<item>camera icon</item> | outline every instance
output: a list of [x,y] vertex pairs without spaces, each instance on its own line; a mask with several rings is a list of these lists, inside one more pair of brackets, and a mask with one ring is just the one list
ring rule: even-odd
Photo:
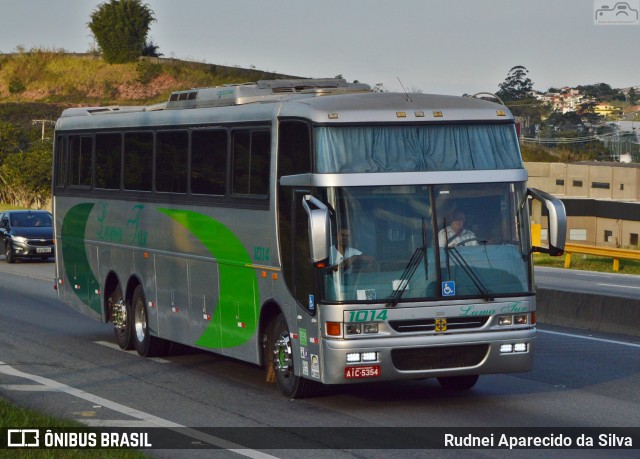
[[630,0],[623,2],[617,2],[612,6],[602,4],[602,0],[597,0],[594,2],[595,16],[594,20],[596,24],[605,25],[635,25],[640,24],[640,13],[639,15],[640,0]]

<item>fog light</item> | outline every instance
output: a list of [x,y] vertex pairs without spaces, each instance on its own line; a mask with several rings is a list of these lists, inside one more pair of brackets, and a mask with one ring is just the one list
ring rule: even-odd
[[351,363],[360,362],[361,358],[361,357],[360,353],[349,353],[346,355],[346,359],[347,363]]
[[377,353],[375,352],[366,352],[362,353],[362,361],[365,362],[372,362],[377,361]]
[[516,343],[514,346],[514,352],[527,352],[527,344],[525,343]]
[[523,314],[521,315],[515,315],[514,318],[514,324],[521,325],[527,324],[528,322],[528,318],[527,314]]
[[500,352],[503,353],[512,353],[513,351],[513,345],[511,344],[502,344],[500,347]]
[[366,323],[368,324],[364,324],[363,329],[364,327],[364,333],[367,334],[378,333],[378,324],[376,323]]
[[346,327],[346,334],[349,335],[355,335],[360,334],[362,333],[361,326],[360,324],[347,324]]

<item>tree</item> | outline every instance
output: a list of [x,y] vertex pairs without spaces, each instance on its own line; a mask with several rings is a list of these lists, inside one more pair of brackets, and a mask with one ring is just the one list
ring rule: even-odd
[[504,82],[499,85],[500,90],[496,93],[504,102],[518,100],[528,99],[533,88],[533,83],[531,79],[526,76],[530,72],[523,66],[518,65],[510,69],[510,70]]
[[[155,22],[154,13],[147,4],[143,4],[140,0],[111,0],[100,5],[91,14],[91,20],[88,25],[102,51],[104,60],[109,63],[123,63],[135,61],[148,47],[146,39],[151,23]],[[155,46],[153,52],[157,51],[157,46]]]

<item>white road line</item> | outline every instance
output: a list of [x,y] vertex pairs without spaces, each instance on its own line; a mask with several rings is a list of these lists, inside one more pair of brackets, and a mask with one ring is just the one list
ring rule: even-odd
[[538,332],[542,333],[551,334],[569,337],[575,338],[595,341],[626,346],[632,347],[636,347],[640,348],[640,343],[631,343],[620,341],[593,337],[568,333],[558,332],[546,330],[537,329]]
[[[96,341],[93,343],[103,346],[123,352],[137,355],[137,352],[132,350],[133,351],[127,351],[120,348],[117,344],[109,342],[101,341]],[[151,357],[146,359],[151,360],[156,362],[159,363],[171,363],[170,361],[157,357]]]
[[63,392],[73,396],[107,408],[133,418],[140,420],[151,426],[168,428],[177,432],[207,443],[247,457],[258,459],[277,459],[276,457],[259,451],[246,448],[239,444],[228,441],[164,419],[135,409],[67,385],[48,378],[22,372],[5,363],[0,361],[0,373],[25,379],[35,382],[56,391]]
[[614,284],[600,283],[596,283],[596,285],[613,287],[620,288],[639,289],[640,289],[640,286],[627,286],[619,284]]

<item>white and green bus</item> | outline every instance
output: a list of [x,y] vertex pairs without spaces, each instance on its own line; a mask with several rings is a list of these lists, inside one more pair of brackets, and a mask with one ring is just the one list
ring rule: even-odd
[[[561,201],[527,186],[513,117],[504,106],[484,100],[462,97],[371,92],[366,85],[332,79],[278,80],[175,92],[165,104],[142,107],[99,107],[66,109],[56,124],[53,181],[57,289],[60,298],[74,308],[98,320],[113,323],[118,346],[146,356],[163,354],[174,342],[264,366],[267,376],[288,397],[307,397],[323,384],[341,384],[435,377],[446,389],[472,388],[480,374],[529,371],[532,366],[536,329],[532,250],[562,254],[567,220]],[[545,225],[548,247],[531,247],[530,196],[547,208]]]

